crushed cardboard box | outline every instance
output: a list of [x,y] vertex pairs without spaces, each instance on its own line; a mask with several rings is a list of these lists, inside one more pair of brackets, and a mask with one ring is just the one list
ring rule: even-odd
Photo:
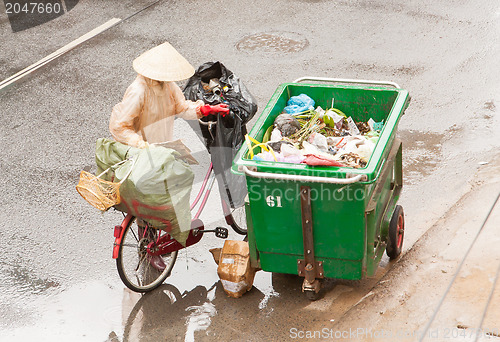
[[250,258],[248,242],[244,241],[240,241],[226,240],[222,249],[218,248],[210,250],[218,266],[217,272],[226,293],[231,297],[238,298],[251,289],[252,287],[256,269],[250,266]]

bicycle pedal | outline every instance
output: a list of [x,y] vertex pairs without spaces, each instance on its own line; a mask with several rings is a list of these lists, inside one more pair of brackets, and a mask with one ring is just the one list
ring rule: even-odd
[[219,238],[226,239],[228,236],[228,229],[223,227],[217,227],[215,230],[215,236]]

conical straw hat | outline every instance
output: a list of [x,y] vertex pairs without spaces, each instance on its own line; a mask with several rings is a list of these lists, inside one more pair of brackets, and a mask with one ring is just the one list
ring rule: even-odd
[[178,81],[186,79],[192,76],[195,71],[193,67],[172,45],[166,42],[147,51],[138,57],[133,62],[133,67],[135,71],[141,75],[154,80],[161,81]]

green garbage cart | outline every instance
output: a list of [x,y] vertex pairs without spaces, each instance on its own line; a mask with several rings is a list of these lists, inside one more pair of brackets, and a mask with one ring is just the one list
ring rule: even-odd
[[251,259],[252,265],[265,271],[298,275],[304,277],[302,289],[311,300],[318,298],[321,278],[358,279],[374,274],[385,250],[391,259],[397,258],[401,252],[404,230],[404,217],[403,208],[397,204],[402,187],[402,145],[396,135],[399,121],[410,101],[409,92],[390,82],[304,77],[293,82],[280,84],[248,135],[261,142],[266,130],[283,110],[290,97],[304,93],[316,101],[316,107],[329,108],[334,98],[334,106],[358,121],[366,121],[371,118],[377,122],[385,121],[378,141],[366,167],[357,169],[344,167],[321,167],[250,159],[248,146],[243,144],[234,159],[232,171],[246,176],[248,196],[245,206]]

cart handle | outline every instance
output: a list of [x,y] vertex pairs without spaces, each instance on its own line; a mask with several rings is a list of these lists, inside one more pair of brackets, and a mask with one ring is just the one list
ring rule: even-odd
[[307,76],[296,79],[292,83],[298,83],[304,81],[319,81],[323,82],[342,83],[358,84],[373,85],[381,85],[388,86],[400,89],[400,87],[397,83],[389,81],[382,81],[366,80],[348,79],[334,78],[330,78],[314,77]]
[[318,183],[339,184],[350,184],[355,183],[359,181],[367,181],[367,175],[357,175],[353,177],[345,178],[334,178],[315,176],[296,175],[286,174],[277,174],[264,172],[260,172],[254,167],[251,168],[255,170],[250,170],[248,167],[244,165],[240,167],[243,172],[248,176],[256,178],[278,180],[297,181]]

